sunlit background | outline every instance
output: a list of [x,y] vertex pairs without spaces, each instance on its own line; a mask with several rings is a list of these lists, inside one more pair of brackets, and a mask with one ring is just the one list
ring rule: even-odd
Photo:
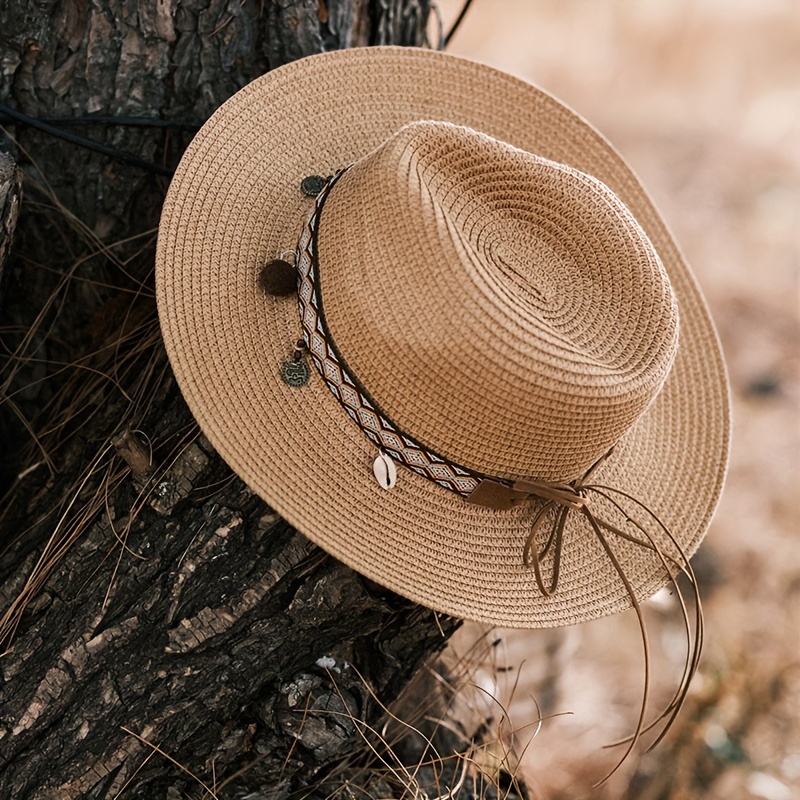
[[[651,755],[633,757],[603,789],[589,789],[614,763],[620,751],[602,747],[633,730],[642,684],[641,646],[634,617],[623,616],[557,632],[494,632],[500,641],[477,680],[509,708],[520,772],[538,798],[552,800],[582,796],[644,800],[792,800],[800,797],[800,185],[800,3],[795,0],[476,0],[447,50],[479,60],[534,82],[572,106],[605,134],[639,173],[686,253],[707,296],[723,342],[731,378],[735,421],[733,454],[725,496],[695,565],[703,581],[708,634],[702,668],[679,724]],[[679,624],[668,598],[650,604],[649,621],[660,666],[656,696],[666,700],[682,659]],[[452,652],[464,652],[481,632],[472,626],[462,632]],[[439,2],[446,29],[462,6],[459,0]],[[536,735],[537,705],[547,717]],[[491,714],[501,720],[500,705],[487,704]]]

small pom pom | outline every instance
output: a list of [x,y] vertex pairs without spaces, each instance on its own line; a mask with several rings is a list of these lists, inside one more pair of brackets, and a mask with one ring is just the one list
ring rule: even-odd
[[270,261],[262,268],[258,280],[260,288],[266,293],[273,296],[287,296],[295,292],[297,288],[297,274],[295,268],[288,262],[282,259],[275,259]]

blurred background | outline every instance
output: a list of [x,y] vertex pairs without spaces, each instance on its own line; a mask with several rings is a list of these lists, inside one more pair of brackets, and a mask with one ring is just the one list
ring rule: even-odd
[[[704,658],[685,710],[663,744],[647,755],[637,752],[604,787],[590,788],[614,765],[622,751],[603,747],[633,731],[641,697],[643,670],[638,626],[632,613],[556,632],[485,631],[473,625],[461,631],[450,656],[475,658],[472,646],[482,636],[494,644],[476,667],[477,697],[519,759],[518,771],[538,798],[557,800],[582,796],[644,800],[792,800],[800,797],[800,1],[787,0],[475,0],[447,51],[493,65],[541,86],[577,110],[610,139],[638,173],[680,242],[705,292],[722,339],[731,377],[735,426],[729,478],[719,511],[694,565],[702,582],[707,631]],[[648,603],[648,624],[657,662],[655,698],[667,703],[681,670],[684,644],[673,598],[662,593]],[[438,2],[446,30],[461,10],[461,0]]]

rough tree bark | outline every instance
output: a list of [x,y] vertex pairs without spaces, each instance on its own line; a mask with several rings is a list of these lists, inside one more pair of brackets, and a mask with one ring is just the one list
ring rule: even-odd
[[[0,662],[0,798],[168,798],[209,796],[263,798],[336,794],[346,784],[384,797],[394,791],[370,757],[383,702],[394,701],[426,658],[440,650],[457,623],[384,592],[315,549],[234,477],[199,433],[179,396],[161,347],[152,293],[153,233],[168,180],[1,117],[9,148],[26,171],[26,193],[2,302],[3,360],[0,431],[5,494],[0,511],[2,635],[7,651]],[[301,56],[332,48],[379,43],[424,44],[429,0],[303,0],[293,3],[256,0],[15,0],[0,7],[0,102],[35,118],[73,118],[73,124],[53,123],[171,169],[197,126],[236,90],[264,71]],[[112,126],[104,116],[181,120],[186,126]],[[422,770],[435,794],[449,781]]]
[[19,210],[21,186],[21,176],[14,161],[8,154],[0,152],[0,298],[2,298],[4,281],[3,280],[5,264],[10,250]]

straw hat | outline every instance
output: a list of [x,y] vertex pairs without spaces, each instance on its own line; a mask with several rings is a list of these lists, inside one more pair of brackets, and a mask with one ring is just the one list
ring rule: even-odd
[[[714,327],[690,269],[637,178],[605,139],[574,112],[536,87],[488,67],[437,52],[402,48],[368,48],[325,53],[275,69],[241,90],[214,114],[189,147],[172,182],[163,211],[157,253],[157,299],[166,347],[182,392],[205,434],[240,477],[295,527],[336,557],[378,583],[441,612],[490,623],[530,627],[572,624],[621,610],[632,604],[621,571],[639,599],[652,595],[702,539],[720,496],[729,448],[729,402],[725,369]],[[290,270],[292,294],[280,297],[279,270]]]

